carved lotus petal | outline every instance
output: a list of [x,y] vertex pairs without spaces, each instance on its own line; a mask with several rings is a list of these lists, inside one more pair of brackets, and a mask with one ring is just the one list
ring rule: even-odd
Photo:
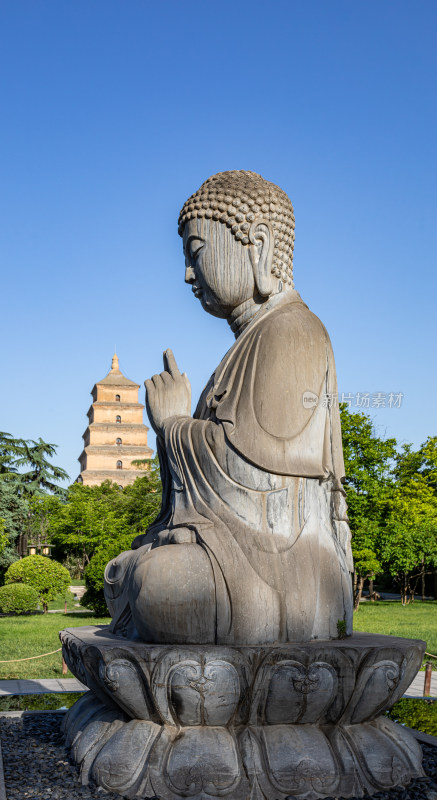
[[340,776],[331,749],[325,736],[318,728],[312,725],[276,725],[263,728],[262,733],[267,770],[270,781],[276,789],[287,794],[295,794],[302,795],[318,793],[326,795],[333,795],[337,788]]
[[270,680],[266,698],[264,716],[267,724],[296,723],[316,722],[322,717],[325,710],[330,704],[335,696],[337,685],[337,676],[333,667],[327,663],[317,662],[306,667],[298,662],[287,661],[277,664]]
[[72,756],[76,763],[81,764],[81,777],[82,781],[89,780],[91,769],[97,755],[107,742],[117,731],[123,727],[125,723],[123,720],[116,718],[117,712],[109,711],[106,715],[106,719],[96,720],[90,723],[76,740],[72,748]]
[[123,727],[117,731],[101,750],[94,763],[92,770],[92,776],[96,783],[108,791],[124,794],[133,790],[139,781],[143,780],[147,771],[150,755],[155,741],[161,732],[161,727],[150,721],[132,720]]
[[213,660],[206,663],[185,662],[180,664],[172,670],[170,681],[170,695],[174,719],[181,725],[226,725],[232,717],[238,705],[240,690],[238,674],[235,668],[228,662],[221,660]]
[[379,712],[389,706],[389,700],[398,685],[402,675],[402,666],[389,659],[382,659],[372,664],[373,658],[360,671],[349,711],[350,723],[357,723],[373,717]]
[[150,719],[150,711],[146,700],[145,689],[144,685],[137,668],[134,663],[126,659],[115,659],[107,665],[102,661],[99,666],[99,675],[102,686],[125,712],[132,718],[141,719]]
[[196,727],[183,730],[183,735],[172,744],[169,754],[166,767],[166,777],[169,788],[176,793],[183,796],[188,796],[208,794],[214,796],[223,796],[232,791],[240,781],[240,764],[234,739],[227,729],[220,727]]
[[369,782],[380,789],[386,789],[396,785],[406,785],[415,775],[419,776],[423,774],[420,765],[421,757],[419,744],[413,740],[413,747],[418,748],[414,754],[412,750],[409,758],[407,747],[402,747],[398,730],[399,726],[390,720],[380,718],[376,721],[355,725],[345,726],[345,731],[352,748],[360,759],[360,763]]

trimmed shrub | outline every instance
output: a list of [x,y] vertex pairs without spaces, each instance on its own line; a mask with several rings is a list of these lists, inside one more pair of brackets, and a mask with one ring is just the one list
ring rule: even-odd
[[67,590],[71,581],[69,572],[60,564],[47,557],[36,555],[32,555],[24,558],[12,564],[7,571],[5,577],[5,585],[16,583],[22,583],[31,586],[35,589],[42,604],[45,612],[47,612],[47,604],[59,594],[64,594]]
[[0,587],[0,612],[5,614],[12,613],[20,614],[33,611],[37,609],[39,599],[38,594],[34,588],[29,585],[21,583],[14,583]]
[[403,698],[396,703],[388,713],[388,716],[395,721],[422,732],[433,736],[437,736],[437,703],[434,699]]

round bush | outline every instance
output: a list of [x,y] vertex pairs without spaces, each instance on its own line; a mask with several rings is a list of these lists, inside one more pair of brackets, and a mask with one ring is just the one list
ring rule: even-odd
[[7,571],[5,577],[5,585],[13,583],[21,583],[31,585],[36,591],[46,611],[47,609],[47,603],[54,599],[56,595],[65,593],[70,584],[70,575],[67,569],[57,562],[47,557],[36,555],[32,555],[24,558],[12,564]]
[[0,612],[5,614],[12,613],[20,614],[36,610],[39,600],[37,591],[29,585],[21,583],[14,583],[0,587]]

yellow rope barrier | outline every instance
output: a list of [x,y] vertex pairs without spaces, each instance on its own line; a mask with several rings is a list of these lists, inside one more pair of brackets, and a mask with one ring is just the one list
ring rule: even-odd
[[48,656],[58,652],[62,650],[62,648],[59,648],[54,651],[52,651],[48,653],[36,656],[19,659],[5,660],[1,660],[0,663],[9,663],[18,662],[36,659]]
[[437,655],[434,655],[425,651],[425,655],[429,656],[433,658],[436,658],[437,660]]

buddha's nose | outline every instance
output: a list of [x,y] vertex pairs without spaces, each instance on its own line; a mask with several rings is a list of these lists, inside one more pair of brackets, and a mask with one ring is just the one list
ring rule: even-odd
[[185,282],[188,283],[194,283],[195,279],[195,274],[194,269],[190,266],[186,266],[185,277]]

